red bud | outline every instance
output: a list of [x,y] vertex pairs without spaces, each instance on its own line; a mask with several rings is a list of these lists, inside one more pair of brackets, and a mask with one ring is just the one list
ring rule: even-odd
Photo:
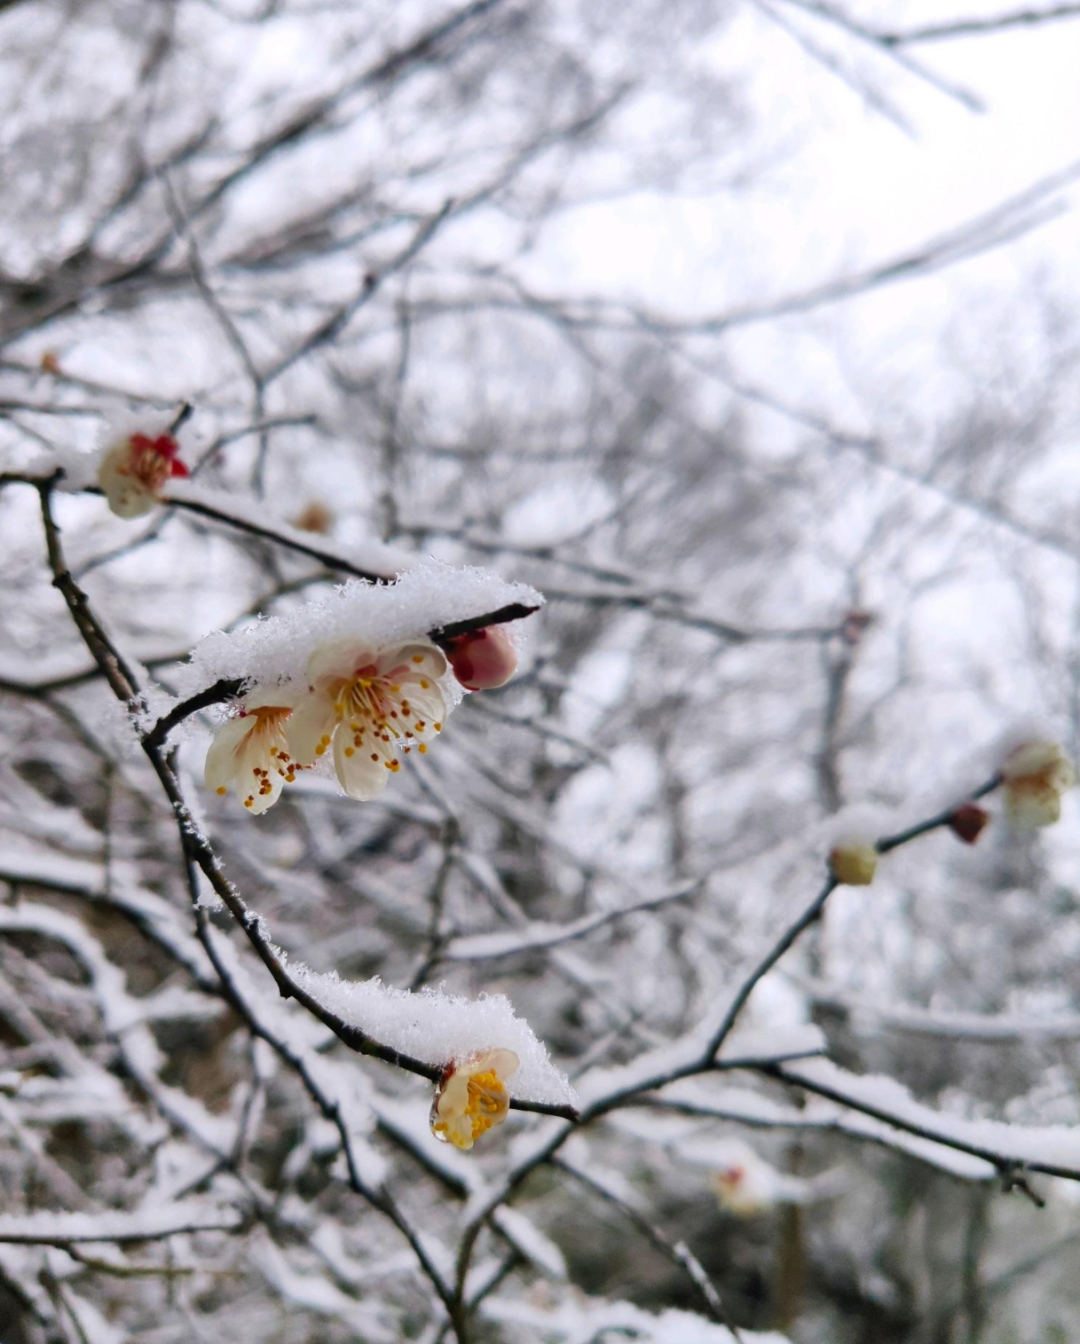
[[984,809],[973,803],[967,803],[955,809],[948,819],[948,826],[958,838],[968,844],[974,844],[990,819],[990,814]]

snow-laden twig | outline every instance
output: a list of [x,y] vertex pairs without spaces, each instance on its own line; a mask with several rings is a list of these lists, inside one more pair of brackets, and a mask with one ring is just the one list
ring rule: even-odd
[[120,1244],[164,1239],[176,1235],[218,1231],[234,1231],[243,1224],[243,1216],[239,1210],[205,1201],[181,1201],[174,1204],[151,1203],[146,1207],[131,1211],[107,1209],[76,1213],[39,1212],[24,1214],[0,1213],[0,1242],[29,1245],[52,1245],[62,1247],[70,1243],[109,1242]]

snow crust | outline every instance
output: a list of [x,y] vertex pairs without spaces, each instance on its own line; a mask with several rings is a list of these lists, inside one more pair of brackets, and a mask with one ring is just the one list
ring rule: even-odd
[[474,618],[514,603],[542,607],[544,598],[527,584],[509,583],[480,568],[451,566],[435,560],[423,560],[385,586],[355,579],[313,599],[294,612],[258,620],[237,632],[214,632],[199,643],[175,678],[180,697],[188,696],[223,678],[270,686],[303,681],[308,658],[319,644],[352,638],[368,644],[373,650],[425,636],[428,632],[454,622]]
[[575,1092],[565,1075],[552,1064],[546,1048],[503,995],[483,995],[475,1001],[430,988],[416,992],[390,987],[377,978],[361,982],[344,981],[334,973],[318,973],[293,962],[289,967],[296,981],[326,1008],[346,1022],[399,1051],[438,1068],[496,1046],[511,1049],[519,1056],[520,1068],[507,1081],[513,1097],[546,1103],[577,1105]]

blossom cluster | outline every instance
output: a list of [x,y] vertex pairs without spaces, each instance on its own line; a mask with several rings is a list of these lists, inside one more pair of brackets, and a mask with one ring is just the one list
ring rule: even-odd
[[455,638],[446,653],[428,638],[374,649],[361,638],[338,640],[316,648],[308,660],[304,684],[259,689],[239,703],[235,713],[219,728],[205,762],[205,785],[223,796],[231,785],[245,807],[256,816],[266,811],[301,771],[328,757],[345,794],[362,802],[381,794],[390,776],[400,771],[400,755],[426,754],[430,742],[440,731],[454,700],[447,679],[453,673],[470,689],[489,689],[505,683],[516,669],[516,652],[506,632],[490,627]]

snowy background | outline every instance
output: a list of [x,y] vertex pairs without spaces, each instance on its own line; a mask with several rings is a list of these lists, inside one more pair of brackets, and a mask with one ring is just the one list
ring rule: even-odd
[[[1074,1337],[1080,1304],[1080,910],[1075,796],[1054,828],[1021,832],[990,794],[991,824],[973,849],[941,827],[883,857],[872,887],[841,887],[742,1006],[735,995],[821,889],[828,848],[862,807],[873,836],[892,835],[969,797],[1001,763],[1003,735],[1034,732],[1080,750],[1079,6],[992,7],[983,0],[472,0],[0,0],[0,1293],[0,1344],[182,1344],[234,1335],[256,1344],[646,1340],[659,1344],[1049,1344]],[[184,718],[154,761],[136,734],[219,678],[298,676],[310,647],[357,622],[373,641],[418,637],[541,594],[543,607],[515,624],[519,676],[458,703],[438,741],[368,804],[342,797],[330,773],[303,775],[262,818],[204,790],[201,772],[222,697]],[[521,1056],[510,1117],[466,1154],[436,1143],[427,1121],[440,1068],[490,1045]],[[158,434],[189,403],[181,450],[194,476],[144,517],[122,521],[93,490],[100,448],[136,425]],[[67,474],[45,501],[67,566],[143,694],[132,716],[80,635],[46,551],[39,483],[59,465]],[[402,585],[342,598],[335,584],[404,572]]]

